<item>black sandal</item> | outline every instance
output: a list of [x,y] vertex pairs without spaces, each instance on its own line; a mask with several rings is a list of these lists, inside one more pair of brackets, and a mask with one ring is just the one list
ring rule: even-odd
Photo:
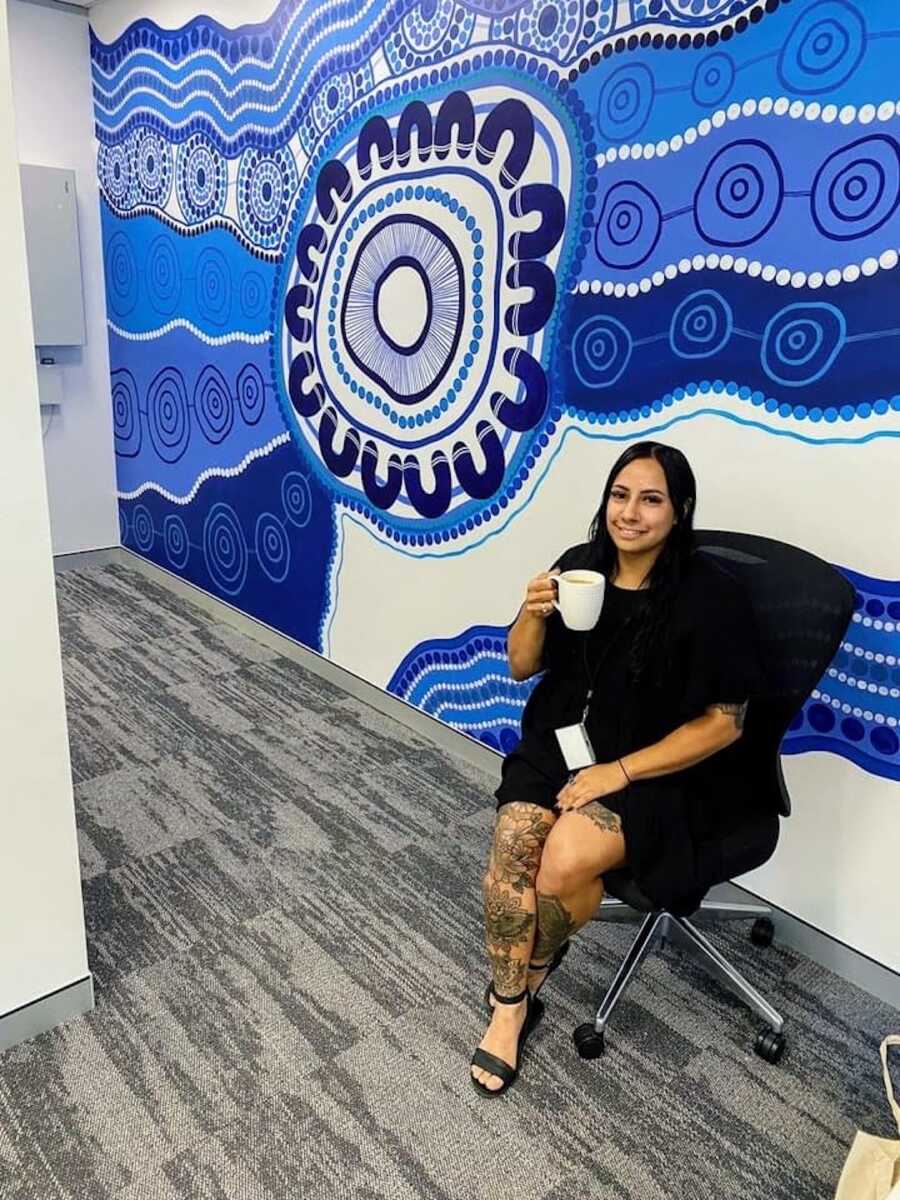
[[[554,971],[560,966],[570,949],[570,940],[565,940],[547,964],[542,964],[529,963],[529,970],[538,971],[543,969],[547,972],[543,980],[533,995],[534,1000],[537,1001],[538,994]],[[489,1013],[493,1013],[493,1006],[490,1002],[491,996],[495,996],[492,980],[486,987],[484,995],[484,1003]],[[541,1001],[540,1015],[543,1015],[543,1005]]]
[[496,1003],[509,1004],[517,1004],[526,999],[526,1015],[517,1043],[517,1066],[513,1067],[502,1059],[482,1049],[476,1049],[471,1061],[471,1066],[478,1067],[489,1072],[502,1080],[502,1086],[497,1089],[491,1089],[470,1074],[471,1082],[478,1092],[487,1097],[493,1097],[501,1095],[510,1088],[517,1079],[522,1060],[523,1051],[528,1038],[537,1022],[532,1015],[534,1002],[527,986],[521,993],[512,997],[503,997],[495,993]]

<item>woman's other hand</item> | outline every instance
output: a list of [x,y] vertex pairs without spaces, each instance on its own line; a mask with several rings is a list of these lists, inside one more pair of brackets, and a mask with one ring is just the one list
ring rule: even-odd
[[530,581],[527,586],[525,602],[525,609],[528,615],[545,620],[553,613],[556,596],[556,589],[552,581],[560,574],[559,568],[539,574]]
[[618,763],[614,762],[588,767],[578,772],[558,793],[555,810],[560,812],[573,811],[583,807],[592,801],[623,790],[627,783],[624,771]]

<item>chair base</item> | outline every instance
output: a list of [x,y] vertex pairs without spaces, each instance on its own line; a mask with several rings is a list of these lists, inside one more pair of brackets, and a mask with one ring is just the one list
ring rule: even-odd
[[[694,924],[695,919],[714,917],[718,920],[736,920],[770,915],[771,910],[765,906],[705,900],[699,910],[689,919],[660,910],[647,913],[634,941],[601,1003],[594,1022],[595,1033],[603,1035],[616,1005],[631,981],[640,965],[654,949],[663,948],[670,941],[692,954],[714,978],[766,1022],[776,1034],[781,1034],[784,1024],[783,1018],[747,980],[729,963]],[[629,922],[642,915],[624,903],[607,896],[598,910],[597,919]]]

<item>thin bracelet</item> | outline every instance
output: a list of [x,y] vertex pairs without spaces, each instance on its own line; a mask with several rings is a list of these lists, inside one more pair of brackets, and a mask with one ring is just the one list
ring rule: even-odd
[[622,770],[629,785],[633,784],[633,781],[624,765],[624,764],[621,758],[617,759],[618,764]]

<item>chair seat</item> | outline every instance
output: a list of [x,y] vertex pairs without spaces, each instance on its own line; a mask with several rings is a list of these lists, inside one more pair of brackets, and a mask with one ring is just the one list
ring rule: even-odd
[[[730,880],[760,866],[770,858],[777,844],[780,826],[778,814],[772,814],[742,825],[714,843],[700,843],[697,848],[698,861],[704,864],[709,880],[705,890]],[[606,892],[637,911],[648,913],[656,911],[660,908],[641,891],[629,867],[625,867],[604,873],[603,879]],[[688,900],[687,907],[689,911],[697,911],[705,892]],[[678,915],[690,915],[681,908]]]

